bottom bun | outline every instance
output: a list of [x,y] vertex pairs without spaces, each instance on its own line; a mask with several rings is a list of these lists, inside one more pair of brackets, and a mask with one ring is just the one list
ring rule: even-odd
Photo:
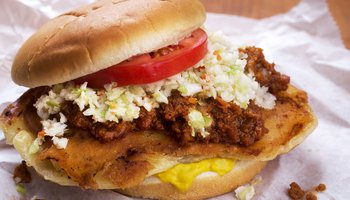
[[157,199],[203,199],[211,197],[220,195],[232,191],[236,188],[248,182],[266,166],[267,162],[251,161],[238,161],[232,170],[227,174],[223,176],[220,176],[215,173],[211,172],[204,173],[200,175],[194,180],[192,185],[188,191],[182,192],[177,189],[169,183],[162,182],[154,176],[148,178],[141,184],[135,187],[123,190],[116,190],[116,191],[129,196],[146,198]]

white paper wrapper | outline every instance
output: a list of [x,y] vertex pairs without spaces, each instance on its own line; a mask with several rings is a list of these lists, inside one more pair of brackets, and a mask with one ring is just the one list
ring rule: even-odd
[[[260,20],[256,20],[234,16],[213,14],[209,14],[206,25],[211,30],[221,30],[227,35],[231,37],[233,42],[239,45],[255,45],[263,48],[269,61],[274,61],[278,66],[278,70],[291,76],[293,84],[305,90],[309,93],[310,102],[319,118],[319,126],[305,142],[288,154],[284,155],[269,163],[261,174],[263,180],[255,188],[256,194],[254,199],[287,199],[286,192],[291,182],[296,181],[304,188],[308,189],[321,182],[326,183],[327,191],[319,195],[320,199],[350,199],[350,160],[350,102],[350,52],[346,50],[341,40],[338,29],[331,16],[324,0],[304,0],[289,12]],[[0,0],[0,111],[9,102],[14,100],[24,92],[26,88],[16,86],[11,80],[10,75],[11,63],[18,48],[32,33],[46,21],[62,12],[67,11],[90,0],[78,0],[74,1],[64,0]],[[131,199],[110,191],[84,191],[78,188],[64,187],[45,181],[35,175],[32,183],[26,185],[27,192],[25,196],[19,195],[16,191],[12,176],[13,169],[21,160],[13,148],[5,144],[2,133],[0,135],[0,199],[29,199],[34,196],[43,199]],[[234,199],[234,192],[213,199]]]

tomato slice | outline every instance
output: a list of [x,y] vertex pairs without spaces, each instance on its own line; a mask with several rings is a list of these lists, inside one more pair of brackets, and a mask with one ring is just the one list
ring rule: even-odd
[[208,51],[207,46],[207,35],[202,29],[198,29],[193,32],[191,36],[180,41],[178,45],[171,45],[155,52],[139,55],[118,64],[92,74],[73,80],[78,84],[88,82],[89,87],[96,88],[103,88],[104,85],[112,82],[116,82],[118,86],[137,85],[155,82],[169,77],[181,72],[186,69],[191,67],[200,61],[205,56]]

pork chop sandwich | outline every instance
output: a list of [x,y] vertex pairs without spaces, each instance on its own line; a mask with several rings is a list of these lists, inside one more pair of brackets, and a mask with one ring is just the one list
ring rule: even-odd
[[160,199],[200,199],[222,194],[250,181],[269,161],[281,154],[286,153],[303,141],[316,125],[316,119],[308,105],[306,93],[290,85],[289,77],[276,71],[274,65],[265,60],[262,49],[254,47],[236,48],[225,36],[218,32],[210,33],[202,28],[205,20],[205,10],[199,0],[105,0],[81,7],[71,12],[63,14],[49,21],[25,42],[14,59],[12,70],[13,82],[31,88],[2,112],[0,124],[9,144],[13,144],[24,160],[47,180],[66,186],[78,186],[85,189],[113,189],[130,196]]

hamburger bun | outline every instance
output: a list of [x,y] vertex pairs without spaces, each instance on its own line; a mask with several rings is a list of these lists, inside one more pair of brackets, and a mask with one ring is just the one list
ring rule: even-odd
[[216,175],[218,174],[208,172],[202,174],[195,179],[190,189],[185,192],[180,192],[174,187],[170,183],[166,183],[162,182],[158,179],[153,176],[148,178],[141,184],[135,187],[123,190],[116,190],[119,192],[128,196],[144,198],[151,199],[170,199],[175,200],[200,199],[204,199],[216,196],[227,193],[232,191],[236,188],[250,181],[254,177],[266,166],[267,162],[265,161],[239,161],[230,172],[222,176]]
[[89,5],[81,7],[71,12],[63,14],[49,21],[27,40],[18,52],[14,60],[12,68],[12,80],[19,85],[32,88],[40,86],[57,84],[72,80],[101,70],[112,66],[139,54],[147,53],[178,42],[203,24],[205,20],[205,10],[199,0],[169,0],[165,1],[157,0],[101,0]]

